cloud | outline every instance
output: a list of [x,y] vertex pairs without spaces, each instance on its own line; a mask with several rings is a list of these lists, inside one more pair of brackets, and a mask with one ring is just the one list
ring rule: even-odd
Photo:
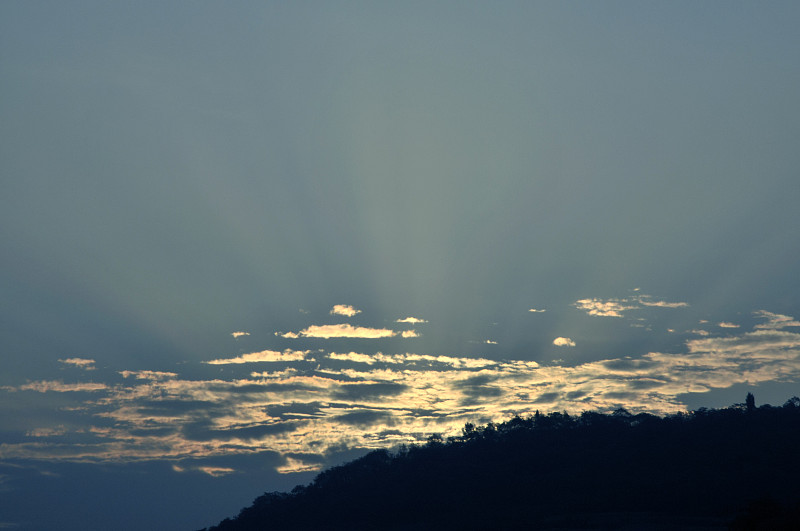
[[67,359],[59,359],[58,361],[65,364],[70,365],[81,368],[87,370],[94,370],[95,360],[91,359],[75,358],[69,358]]
[[656,301],[650,300],[650,296],[642,295],[638,300],[642,305],[647,306],[665,308],[676,308],[687,307],[690,305],[685,302],[676,302]]
[[419,334],[414,330],[406,330],[401,333],[402,338],[414,338],[419,337]]
[[532,308],[528,310],[529,312],[538,313],[542,313],[546,312],[546,309],[536,309]]
[[209,475],[213,477],[221,477],[229,474],[235,472],[235,470],[231,468],[223,467],[204,466],[200,466],[195,469]]
[[483,341],[484,344],[495,345],[499,344],[498,343],[497,341],[490,340],[486,339],[488,340]]
[[322,465],[319,463],[310,463],[287,456],[285,464],[282,465],[275,468],[276,471],[281,474],[285,474],[316,471],[321,469]]
[[361,312],[361,310],[355,309],[352,305],[347,305],[337,304],[331,309],[330,314],[333,315],[340,315],[348,317],[352,317]]
[[371,382],[369,383],[347,383],[341,386],[334,392],[333,397],[338,399],[357,400],[363,400],[371,398],[399,395],[408,389],[407,385],[390,382]]
[[282,352],[267,350],[244,354],[235,358],[217,359],[205,362],[204,363],[212,365],[237,364],[261,362],[275,362],[298,361],[303,360],[310,351],[293,351],[288,349]]
[[288,338],[308,337],[309,338],[380,338],[391,337],[397,334],[394,330],[362,327],[355,327],[349,324],[332,324],[330,325],[313,325],[299,332],[276,333],[281,337]]
[[236,339],[237,339],[243,336],[248,336],[251,334],[248,332],[241,331],[237,331],[230,334]]
[[[42,392],[103,391],[89,396],[78,396],[66,404],[76,412],[60,426],[30,424],[25,429],[30,435],[0,446],[0,459],[23,458],[52,460],[115,461],[146,459],[195,459],[267,452],[282,456],[281,473],[317,470],[327,455],[344,448],[372,449],[425,440],[430,433],[457,435],[465,422],[483,422],[533,413],[536,409],[578,412],[585,410],[611,411],[622,406],[633,412],[669,413],[685,409],[681,396],[736,385],[796,381],[800,376],[800,332],[777,329],[758,329],[744,334],[734,330],[727,337],[692,337],[679,348],[635,356],[613,357],[568,366],[556,361],[546,365],[522,359],[498,360],[410,353],[318,352],[313,363],[291,350],[251,353],[254,358],[282,360],[281,366],[267,365],[257,372],[233,366],[226,374],[244,373],[248,376],[229,379],[188,379],[179,374],[156,371],[121,371],[125,378],[111,385],[96,383],[33,382],[7,391],[34,390]],[[574,345],[572,338],[560,337],[553,344]]]
[[585,311],[590,315],[599,316],[622,317],[622,312],[636,308],[636,305],[632,306],[625,300],[619,300],[611,299],[604,301],[600,299],[581,299],[574,303],[575,306]]
[[789,316],[774,313],[763,310],[755,311],[754,315],[759,318],[767,319],[767,323],[762,323],[755,326],[756,329],[778,329],[786,327],[800,327],[800,322]]
[[124,370],[119,373],[125,378],[133,377],[137,379],[154,380],[161,380],[175,378],[179,375],[173,372],[155,371],[146,370],[136,371]]
[[590,315],[598,316],[623,317],[623,312],[630,310],[637,310],[643,307],[674,308],[688,307],[690,304],[683,302],[669,302],[661,300],[653,300],[650,295],[642,294],[631,298],[615,299],[601,299],[597,298],[577,300],[574,304],[576,307],[585,311]]
[[43,393],[50,392],[90,392],[103,391],[108,389],[107,385],[103,383],[88,382],[67,384],[60,381],[35,381],[20,386],[16,388],[12,388],[4,387],[8,390],[30,390]]
[[739,325],[734,323],[728,322],[721,322],[717,325],[722,328],[738,328],[741,326]]
[[370,364],[381,363],[393,365],[407,365],[422,370],[439,369],[443,368],[474,369],[495,365],[496,361],[483,358],[463,358],[444,356],[423,355],[411,353],[388,355],[379,352],[373,355],[369,355],[353,352],[343,354],[331,353],[327,356],[331,359]]
[[31,437],[52,437],[59,436],[63,435],[67,433],[67,429],[62,425],[56,428],[38,428],[26,431],[26,436]]
[[379,422],[391,424],[392,422],[392,413],[388,411],[359,409],[339,415],[333,418],[336,421],[345,424],[357,426],[368,426],[373,425]]
[[429,322],[426,320],[413,317],[407,317],[402,319],[398,319],[394,322],[400,323],[417,324],[425,323]]
[[553,340],[553,344],[557,346],[561,346],[572,347],[576,346],[576,344],[572,339],[565,337],[558,337]]
[[353,352],[347,353],[342,354],[333,352],[334,353],[330,353],[328,357],[335,360],[342,360],[368,364],[373,364],[378,360],[378,356],[382,356],[379,352],[376,356]]

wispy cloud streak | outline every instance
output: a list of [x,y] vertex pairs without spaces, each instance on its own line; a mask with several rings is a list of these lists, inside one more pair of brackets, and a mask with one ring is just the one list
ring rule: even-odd
[[245,363],[268,362],[276,362],[297,361],[304,360],[309,351],[298,351],[286,350],[282,352],[267,350],[249,353],[233,358],[215,359],[204,363],[212,365],[241,364]]
[[298,332],[278,333],[276,334],[285,338],[296,338],[300,337],[329,339],[330,338],[382,338],[391,337],[397,334],[394,330],[382,328],[359,327],[344,323],[346,324],[316,325],[310,326]]
[[594,316],[613,317],[623,317],[625,312],[632,310],[638,310],[644,307],[669,308],[671,309],[687,307],[690,305],[685,302],[670,302],[662,300],[655,300],[652,296],[644,294],[636,294],[635,296],[624,298],[617,298],[607,299],[593,298],[581,299],[575,302],[573,306],[585,311],[590,315]]
[[87,370],[94,370],[95,359],[73,358],[68,358],[66,359],[59,359],[58,361],[66,365],[69,365]]

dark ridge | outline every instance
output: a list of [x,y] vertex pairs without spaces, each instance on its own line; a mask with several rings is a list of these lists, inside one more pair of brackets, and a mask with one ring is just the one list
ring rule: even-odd
[[293,530],[379,530],[664,529],[800,530],[800,399],[793,397],[783,407],[756,406],[751,394],[745,403],[718,410],[707,409],[661,417],[643,413],[634,415],[621,408],[609,415],[586,411],[578,417],[562,413],[539,414],[481,426],[466,424],[460,437],[431,436],[426,445],[402,447],[395,451],[377,450],[346,464],[321,472],[310,485],[296,487],[289,493],[267,492],[233,518],[226,519],[206,531]]

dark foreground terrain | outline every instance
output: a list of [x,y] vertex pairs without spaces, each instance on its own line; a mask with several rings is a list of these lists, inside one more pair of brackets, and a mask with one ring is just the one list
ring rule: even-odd
[[756,407],[750,394],[746,403],[719,410],[706,409],[665,417],[617,411],[609,415],[587,412],[575,417],[557,412],[477,427],[467,423],[461,436],[445,440],[433,435],[424,446],[403,447],[395,452],[377,450],[349,463],[324,471],[310,485],[297,487],[290,493],[266,493],[234,518],[226,519],[209,531],[280,530],[444,530],[563,529],[727,529],[800,530],[800,399],[794,398],[781,407]]

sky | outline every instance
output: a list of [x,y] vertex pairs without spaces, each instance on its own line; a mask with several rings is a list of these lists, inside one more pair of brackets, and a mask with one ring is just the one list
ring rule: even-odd
[[264,491],[285,490],[310,481],[318,471],[375,449],[425,441],[432,432],[455,436],[466,422],[484,423],[536,412],[627,409],[662,414],[740,403],[752,391],[758,403],[780,404],[800,393],[800,63],[800,5],[796,2],[225,2],[78,2],[0,2],[0,529],[198,529],[232,516]]

